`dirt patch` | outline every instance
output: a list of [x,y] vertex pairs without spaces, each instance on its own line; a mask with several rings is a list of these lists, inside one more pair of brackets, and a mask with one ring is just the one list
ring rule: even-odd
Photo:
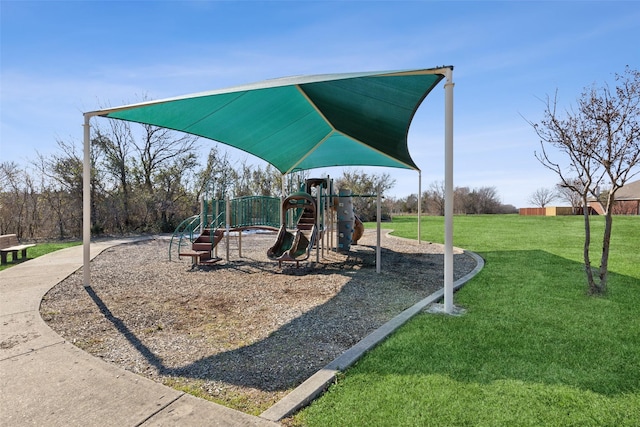
[[[43,299],[41,309],[42,318],[65,339],[97,357],[154,380],[249,413],[258,414],[273,404],[315,372],[397,314],[443,286],[443,245],[383,237],[382,272],[377,275],[375,267],[375,233],[368,230],[358,245],[347,254],[327,252],[315,264],[315,254],[298,268],[288,263],[281,268],[266,257],[267,249],[274,243],[275,234],[242,235],[242,257],[238,257],[238,240],[230,239],[230,262],[223,261],[211,267],[191,268],[190,259],[168,261],[169,241],[162,239],[122,245],[107,250],[92,262],[92,286],[84,289],[80,270],[53,288]],[[455,253],[455,279],[469,273],[477,263],[464,253]],[[220,244],[219,255],[225,257],[225,241]]]

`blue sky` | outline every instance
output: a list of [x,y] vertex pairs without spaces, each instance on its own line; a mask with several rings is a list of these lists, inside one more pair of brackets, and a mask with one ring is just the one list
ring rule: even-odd
[[[613,83],[613,73],[623,73],[625,65],[640,69],[640,1],[547,1],[543,2],[435,1],[224,1],[0,1],[1,52],[0,111],[0,159],[25,165],[39,153],[55,152],[57,140],[82,143],[82,112],[136,102],[145,97],[158,99],[291,75],[425,68],[454,65],[454,97],[455,186],[495,186],[503,202],[523,208],[534,189],[553,186],[558,179],[533,158],[539,141],[526,120],[539,121],[544,107],[541,99],[558,91],[561,107],[569,107],[587,85]],[[422,171],[423,191],[431,182],[443,179],[444,88],[441,83],[420,106],[409,131],[409,150]],[[401,197],[417,191],[417,172],[375,168],[369,172],[390,174],[397,182],[391,194]],[[253,161],[249,155],[229,149],[235,159]],[[338,176],[341,171],[320,169],[312,174]]]

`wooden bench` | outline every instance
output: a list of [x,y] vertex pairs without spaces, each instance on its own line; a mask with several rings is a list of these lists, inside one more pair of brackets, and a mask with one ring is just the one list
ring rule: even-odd
[[35,246],[35,244],[25,244],[21,245],[18,240],[16,234],[10,234],[6,235],[0,235],[0,250],[1,264],[7,264],[7,254],[10,253],[12,254],[12,260],[14,263],[17,259],[18,251],[21,251],[21,255],[22,259],[26,259],[27,253],[27,249],[31,247]]

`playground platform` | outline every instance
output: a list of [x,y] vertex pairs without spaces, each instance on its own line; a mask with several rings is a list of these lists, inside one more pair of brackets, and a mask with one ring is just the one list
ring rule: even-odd
[[[30,260],[0,272],[0,424],[8,426],[28,425],[69,426],[277,426],[278,424],[204,400],[162,385],[105,362],[79,349],[59,336],[44,323],[39,312],[40,301],[47,291],[82,266],[82,246],[76,246]],[[143,239],[121,239],[91,244],[91,258],[112,246]]]

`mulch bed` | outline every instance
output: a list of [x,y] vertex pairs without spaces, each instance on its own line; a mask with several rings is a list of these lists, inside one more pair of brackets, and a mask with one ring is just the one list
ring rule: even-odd
[[[230,239],[230,262],[222,261],[214,266],[191,268],[191,259],[168,261],[168,240],[160,239],[122,245],[107,250],[92,262],[92,285],[87,289],[83,288],[81,271],[76,272],[47,293],[41,304],[41,317],[62,337],[97,357],[149,378],[246,412],[258,414],[273,404],[315,372],[394,316],[443,286],[443,246],[382,236],[382,272],[377,275],[375,267],[375,232],[368,230],[361,241],[346,254],[326,252],[317,265],[315,253],[297,269],[294,264],[279,265],[265,256],[275,239],[275,234],[256,233],[242,237],[242,257],[238,256],[237,239]],[[455,279],[469,273],[477,265],[472,258],[458,251],[454,256]],[[225,241],[219,245],[219,256],[225,258]]]

